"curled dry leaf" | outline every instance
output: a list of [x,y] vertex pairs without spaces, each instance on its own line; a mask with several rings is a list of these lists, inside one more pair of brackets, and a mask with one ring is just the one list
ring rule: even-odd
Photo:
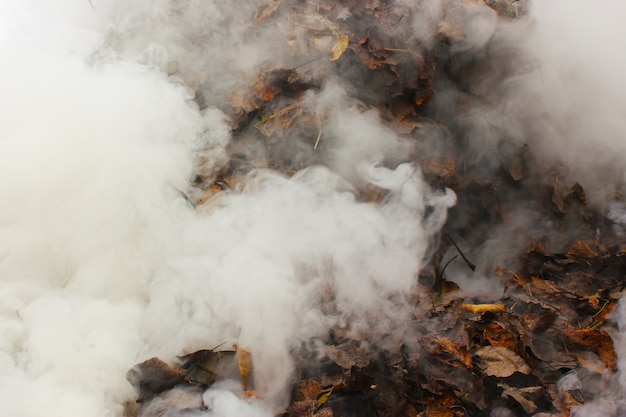
[[493,313],[502,312],[506,311],[506,304],[463,304],[462,306],[463,310],[476,314],[480,314],[488,312],[495,312]]
[[329,358],[335,362],[339,366],[345,369],[349,369],[353,367],[361,368],[365,367],[371,363],[371,358],[366,350],[349,343],[333,346],[328,346],[326,352]]
[[241,378],[244,391],[250,390],[250,384],[253,373],[253,365],[252,356],[250,352],[237,345],[235,345],[237,354],[238,364],[239,373]]
[[480,349],[476,352],[476,356],[478,356],[483,364],[483,370],[486,375],[504,378],[511,376],[516,372],[524,374],[529,374],[531,370],[524,360],[524,359],[511,350],[503,347],[486,346]]
[[460,365],[467,368],[471,368],[472,364],[472,357],[470,356],[465,348],[459,348],[447,338],[440,336],[425,336],[420,341],[420,345],[432,355],[446,363],[456,367]]
[[530,387],[524,387],[522,388],[512,387],[504,383],[498,383],[497,386],[503,389],[502,396],[508,396],[512,398],[520,404],[523,408],[525,412],[529,414],[533,413],[537,410],[537,406],[534,402],[527,398],[530,395],[541,393],[542,389],[542,386]]
[[337,61],[341,57],[348,47],[349,43],[349,37],[346,35],[339,35],[337,41],[333,47],[329,60],[332,61]]
[[184,382],[187,372],[184,370],[174,367],[155,357],[147,360],[133,367],[127,374],[127,379],[135,388],[138,392],[137,402],[142,402],[149,397],[167,390],[180,383]]
[[187,371],[187,380],[193,383],[208,386],[214,383],[217,379],[224,378],[236,378],[237,374],[235,351],[217,351],[216,350],[200,350],[190,354],[179,357],[183,362],[181,368]]

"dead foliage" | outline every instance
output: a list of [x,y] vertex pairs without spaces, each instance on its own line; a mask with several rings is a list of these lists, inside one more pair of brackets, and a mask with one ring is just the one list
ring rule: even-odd
[[[196,185],[204,191],[197,205],[203,205],[241,181],[247,171],[256,168],[271,168],[290,175],[307,164],[318,163],[324,143],[324,116],[305,104],[306,92],[319,90],[326,78],[343,77],[354,87],[354,98],[366,109],[375,109],[385,124],[412,145],[404,161],[419,164],[432,187],[451,187],[459,196],[431,262],[419,276],[420,297],[416,295],[413,319],[384,334],[347,336],[345,329],[330,329],[324,352],[295,349],[292,354],[300,377],[293,385],[291,403],[282,415],[291,417],[370,416],[453,417],[488,416],[495,407],[507,407],[516,415],[568,416],[575,407],[593,399],[593,395],[557,388],[558,381],[569,373],[583,371],[603,379],[615,372],[617,359],[611,335],[615,328],[610,316],[623,290],[626,255],[610,228],[587,203],[582,185],[566,183],[554,168],[538,165],[524,144],[506,143],[509,151],[491,155],[492,170],[484,170],[485,160],[467,158],[471,146],[460,133],[450,147],[436,156],[424,156],[414,133],[424,126],[439,124],[453,131],[460,130],[459,120],[475,105],[489,103],[489,92],[472,85],[484,69],[483,57],[453,52],[450,46],[465,36],[452,19],[444,19],[434,44],[424,44],[412,35],[410,9],[394,1],[266,0],[250,27],[267,27],[283,13],[289,13],[290,26],[280,26],[287,40],[291,65],[270,62],[232,94],[228,109],[234,137],[229,147],[230,161],[199,177]],[[153,357],[128,372],[142,406],[128,413],[141,416],[152,400],[178,388],[207,388],[220,379],[237,379],[243,392],[253,390],[253,354],[242,350],[203,350],[180,357],[175,367]],[[507,257],[514,262],[482,272],[505,287],[499,299],[468,298],[446,268],[453,262],[466,266],[468,276],[475,272],[471,250],[488,241],[494,228],[508,224],[517,207],[531,202],[546,230],[529,237],[525,250]],[[441,78],[468,93],[457,102],[454,116],[436,113],[431,104]],[[525,13],[523,2],[484,1],[506,20]],[[385,191],[366,185],[357,194],[362,201],[378,205],[385,197]],[[290,160],[282,150],[298,138],[309,152]],[[512,229],[510,239],[525,231]],[[459,7],[479,3],[459,1]],[[562,237],[551,243],[550,234]]]

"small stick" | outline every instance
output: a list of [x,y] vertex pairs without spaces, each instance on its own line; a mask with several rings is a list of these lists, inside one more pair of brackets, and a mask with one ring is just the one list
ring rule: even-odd
[[322,134],[322,123],[321,118],[318,117],[318,121],[319,129],[318,135],[313,149],[316,150],[319,144]]
[[460,249],[459,247],[448,233],[444,231],[444,235],[445,234],[456,249],[461,257],[472,271],[475,271],[476,267],[463,253]]

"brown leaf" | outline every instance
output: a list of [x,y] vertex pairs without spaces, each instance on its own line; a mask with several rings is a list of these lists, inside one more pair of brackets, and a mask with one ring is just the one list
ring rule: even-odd
[[334,417],[334,414],[331,408],[323,408],[315,412],[314,417]]
[[269,19],[279,7],[280,5],[280,1],[278,0],[270,0],[269,4],[268,4],[261,10],[257,16],[257,20],[262,23]]
[[562,291],[556,285],[553,281],[545,280],[535,277],[531,277],[531,283],[532,293],[536,294],[540,293],[547,294],[560,294]]
[[267,79],[261,79],[254,84],[252,88],[255,96],[262,102],[260,103],[266,103],[272,100],[275,96],[281,92],[280,88],[276,86],[271,84]]
[[187,380],[194,383],[208,386],[215,382],[218,378],[237,378],[238,374],[236,352],[232,351],[199,350],[193,353],[179,357],[183,362],[181,368],[187,371]]
[[533,394],[541,393],[543,388],[541,386],[533,387],[524,387],[522,388],[512,387],[504,383],[498,383],[497,386],[503,389],[502,397],[507,396],[512,398],[519,403],[527,414],[531,414],[535,412],[538,408],[536,404],[532,401],[526,397]]
[[384,62],[384,59],[378,58],[370,54],[367,49],[360,45],[353,45],[355,44],[349,46],[352,50],[359,58],[364,65],[368,68],[375,71],[383,69],[387,66]]
[[610,313],[614,311],[618,304],[618,302],[616,301],[611,301],[601,306],[598,312],[594,315],[594,321],[598,323],[601,323],[605,321],[610,314]]
[[[254,95],[248,90],[236,90],[231,96],[229,101],[229,105],[234,109],[240,109],[244,113],[249,113],[259,108],[259,102]],[[235,116],[240,116],[239,114]]]
[[525,254],[527,255],[531,253],[537,253],[546,257],[551,256],[551,253],[543,246],[542,242],[535,240],[533,240],[529,246],[525,249]]
[[576,358],[582,367],[594,373],[600,374],[605,372],[607,369],[606,365],[595,353],[591,352],[581,352]]
[[613,340],[607,332],[595,329],[566,329],[562,331],[572,342],[580,346],[594,350],[600,357],[610,370],[615,370],[617,357],[614,348]]
[[496,323],[490,323],[485,325],[483,329],[483,334],[485,338],[492,346],[497,347],[501,347],[506,348],[514,352],[517,346],[517,341],[515,337],[501,326]]
[[313,379],[303,380],[298,382],[298,393],[302,400],[316,400],[319,395],[321,390],[320,385],[317,381]]
[[371,363],[371,359],[367,350],[350,343],[344,343],[344,344],[333,346],[328,346],[326,350],[327,356],[339,366],[345,369],[350,369],[354,366],[358,368],[362,368],[365,367]]
[[505,378],[510,376],[517,372],[525,374],[529,374],[531,369],[522,358],[513,351],[503,347],[486,346],[480,349],[476,352],[476,356],[478,356],[483,364],[483,370],[487,375]]
[[202,397],[204,390],[203,388],[187,385],[174,388],[159,394],[143,404],[136,413],[136,417],[173,416],[182,416],[188,413],[193,415],[196,412],[200,412],[204,406]]
[[432,160],[427,160],[422,163],[422,169],[425,174],[434,174],[449,183],[457,183],[457,176],[456,163],[453,157],[448,157],[441,161]]
[[427,405],[425,416],[430,417],[460,417],[466,415],[461,408],[456,406],[457,401],[454,395],[446,391],[442,397],[432,397]]
[[599,254],[593,250],[583,241],[579,240],[575,246],[568,251],[567,255],[571,257],[587,259],[591,259],[599,257]]
[[524,315],[522,318],[523,322],[529,331],[534,335],[541,334],[548,330],[552,326],[556,320],[558,316],[556,312],[552,311],[546,311],[545,313],[539,314]]
[[199,200],[198,199],[197,205],[202,205],[218,194],[222,191],[224,190],[224,188],[218,184],[214,183],[208,187],[207,188],[203,193]]
[[471,357],[465,348],[458,349],[449,339],[441,336],[425,336],[420,339],[420,344],[429,353],[445,363],[449,364],[456,367],[460,365],[467,368],[471,368],[472,364],[472,359]]
[[147,360],[133,367],[127,374],[127,379],[138,391],[138,396],[137,401],[142,402],[149,397],[167,390],[180,383],[184,382],[187,372],[182,369],[176,368],[155,357]]
[[293,402],[289,407],[286,414],[290,417],[313,417],[316,407],[317,409],[317,404],[315,400],[306,400],[302,401]]
[[[294,121],[301,116],[302,112],[300,108],[301,102],[297,101],[285,105],[268,115],[264,115],[261,121],[255,124],[255,127],[261,131],[267,138],[274,136],[281,138],[286,134],[284,133],[291,128]],[[304,124],[301,119],[299,121],[300,128]]]

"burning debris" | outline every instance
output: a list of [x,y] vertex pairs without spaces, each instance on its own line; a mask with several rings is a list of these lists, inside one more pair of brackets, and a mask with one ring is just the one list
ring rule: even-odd
[[4,46],[7,73],[0,102],[13,117],[0,123],[0,196],[9,203],[0,211],[0,298],[3,302],[0,329],[9,336],[0,351],[7,377],[0,377],[0,409],[11,415],[57,415],[329,417],[409,416],[414,417],[619,415],[625,405],[621,378],[624,344],[621,299],[626,269],[623,222],[623,129],[616,124],[626,107],[604,82],[597,85],[605,100],[578,100],[594,81],[566,55],[558,63],[543,54],[559,48],[537,44],[552,39],[544,16],[560,15],[542,2],[461,0],[421,1],[249,0],[233,6],[217,1],[158,0],[148,8],[141,2],[93,1],[59,28],[45,25],[31,37],[49,48],[43,53],[28,36],[13,36]]

